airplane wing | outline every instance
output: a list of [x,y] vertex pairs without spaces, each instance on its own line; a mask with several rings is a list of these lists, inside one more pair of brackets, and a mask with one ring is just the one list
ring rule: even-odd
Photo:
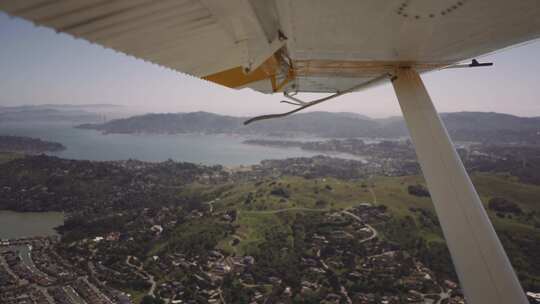
[[363,0],[159,0],[0,0],[0,9],[7,13],[135,57],[232,88],[248,87],[264,93],[281,92],[340,92],[383,75],[399,66],[410,66],[421,72],[440,68],[506,47],[540,37],[540,5],[537,0],[438,0]]
[[[413,141],[453,260],[468,303],[527,303],[525,295],[475,190],[417,72],[438,69],[503,48],[540,37],[540,0],[83,0],[0,0],[0,9],[8,13],[144,60],[232,88],[248,87],[265,93],[282,92],[297,109],[285,113],[260,116],[246,122],[285,116],[341,95],[368,87],[378,82],[391,79]],[[328,92],[334,94],[307,103],[293,96],[297,92]],[[468,66],[484,66],[476,60]]]

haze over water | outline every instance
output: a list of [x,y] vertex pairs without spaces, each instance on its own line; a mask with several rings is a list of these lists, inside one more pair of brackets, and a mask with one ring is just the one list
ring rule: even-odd
[[96,160],[101,161],[135,159],[146,161],[159,161],[172,160],[210,165],[219,164],[228,166],[247,165],[256,164],[265,159],[281,159],[295,157],[309,157],[322,154],[337,157],[364,160],[360,157],[355,157],[347,154],[314,152],[306,151],[299,148],[281,148],[247,145],[242,143],[247,137],[233,135],[215,134],[210,135],[196,134],[175,134],[167,135],[145,134],[110,134],[104,135],[97,131],[77,129],[68,123],[34,123],[30,124],[14,123],[1,123],[0,128],[0,135],[13,135],[33,137],[45,140],[58,142],[64,145],[68,149],[53,154],[62,158],[75,159]]

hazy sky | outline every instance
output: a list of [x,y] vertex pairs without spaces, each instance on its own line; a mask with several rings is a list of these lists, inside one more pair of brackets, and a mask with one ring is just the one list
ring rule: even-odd
[[[280,104],[281,94],[265,95],[247,89],[239,91],[222,87],[124,55],[64,34],[57,34],[52,30],[34,26],[28,22],[0,13],[0,105],[42,104],[49,103],[67,104],[108,103],[131,106],[143,111],[158,112],[184,112],[201,110],[233,115],[249,115],[289,110],[291,106]],[[482,61],[494,61],[495,67],[487,68],[445,70],[425,74],[423,78],[435,104],[439,111],[494,111],[526,116],[540,116],[540,41],[516,47],[482,58]],[[313,110],[358,112],[375,118],[401,114],[391,85],[385,85],[367,91],[351,94],[314,107]],[[312,93],[305,97],[313,97]]]

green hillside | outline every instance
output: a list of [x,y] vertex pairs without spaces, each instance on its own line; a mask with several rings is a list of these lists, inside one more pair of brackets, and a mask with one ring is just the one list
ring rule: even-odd
[[[218,247],[226,251],[242,254],[250,254],[264,238],[268,231],[281,231],[290,235],[292,233],[291,224],[296,215],[301,213],[309,217],[321,212],[353,207],[365,202],[387,207],[393,217],[388,223],[377,228],[383,238],[396,243],[420,256],[424,256],[430,266],[439,271],[452,273],[453,269],[430,197],[420,197],[409,194],[407,189],[409,185],[424,184],[422,176],[407,176],[405,177],[379,177],[362,181],[346,181],[329,178],[325,179],[306,179],[299,177],[283,177],[276,179],[268,179],[262,182],[241,183],[233,186],[221,195],[221,199],[214,204],[217,211],[237,210],[236,233],[221,240]],[[540,286],[540,260],[533,252],[540,250],[540,223],[537,215],[540,209],[540,186],[530,185],[517,182],[515,178],[504,175],[474,174],[472,178],[491,219],[514,265],[518,271],[524,286]],[[515,203],[522,210],[521,214],[499,213],[488,208],[488,202],[494,197],[506,199]],[[230,246],[234,238],[240,240],[236,246]]]

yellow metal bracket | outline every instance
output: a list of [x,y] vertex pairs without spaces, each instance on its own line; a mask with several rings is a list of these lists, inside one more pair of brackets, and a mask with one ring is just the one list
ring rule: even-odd
[[237,88],[245,86],[251,83],[263,80],[268,80],[270,81],[273,92],[279,92],[291,81],[295,78],[296,74],[293,68],[287,63],[288,68],[284,79],[278,82],[278,75],[283,75],[283,65],[278,51],[267,59],[258,67],[254,70],[246,73],[244,68],[240,66],[220,72],[203,77],[203,79],[231,88]]

